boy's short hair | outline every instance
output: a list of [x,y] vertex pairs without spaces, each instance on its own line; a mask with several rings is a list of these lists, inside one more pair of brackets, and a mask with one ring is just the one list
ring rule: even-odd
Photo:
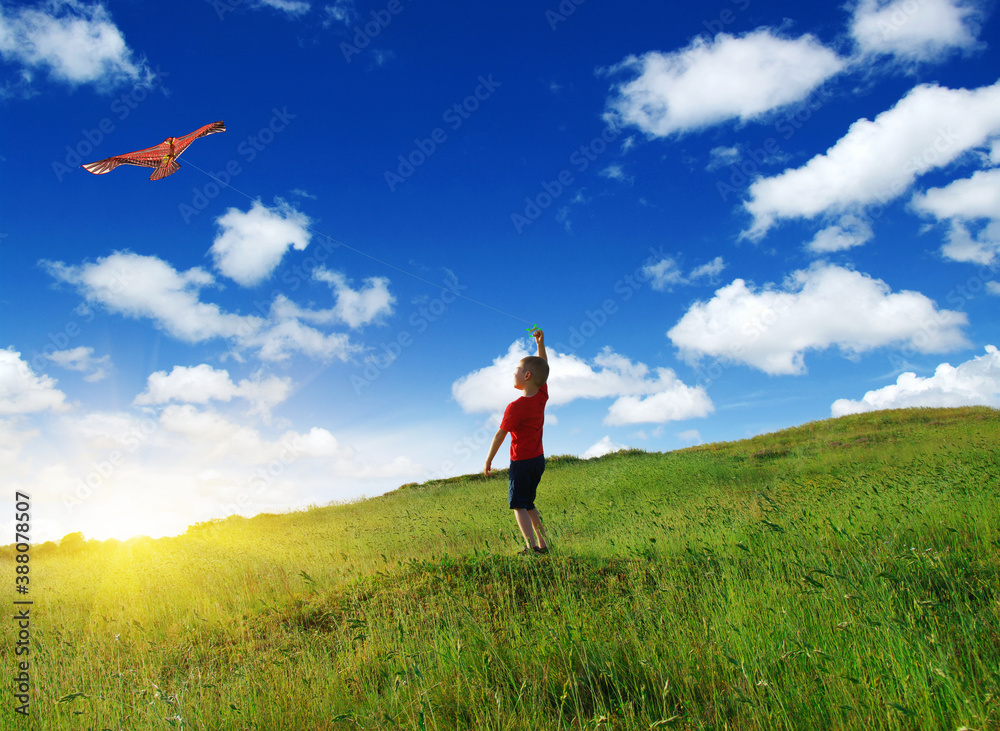
[[543,385],[547,380],[549,373],[549,366],[546,360],[538,356],[527,356],[520,361],[528,372],[529,371],[532,375],[531,381],[537,386]]

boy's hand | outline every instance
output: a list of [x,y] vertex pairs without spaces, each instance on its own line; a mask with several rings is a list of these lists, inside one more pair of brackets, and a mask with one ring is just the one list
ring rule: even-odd
[[535,330],[531,333],[536,342],[538,354],[542,359],[547,360],[547,356],[544,341],[544,333],[540,328]]
[[483,471],[486,476],[487,474],[487,476],[491,474],[491,460],[487,460],[485,463]]

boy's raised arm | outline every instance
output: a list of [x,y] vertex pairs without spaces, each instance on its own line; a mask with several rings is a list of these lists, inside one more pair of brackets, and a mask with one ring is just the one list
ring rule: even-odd
[[544,332],[540,329],[535,329],[532,334],[536,341],[538,351],[537,356],[547,361],[547,356],[544,341]]

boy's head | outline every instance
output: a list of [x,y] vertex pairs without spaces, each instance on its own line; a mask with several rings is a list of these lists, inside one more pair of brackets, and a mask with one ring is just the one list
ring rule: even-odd
[[515,388],[523,389],[525,384],[529,382],[537,388],[541,386],[546,382],[549,372],[549,367],[546,360],[537,356],[529,356],[521,359],[518,368],[515,372]]

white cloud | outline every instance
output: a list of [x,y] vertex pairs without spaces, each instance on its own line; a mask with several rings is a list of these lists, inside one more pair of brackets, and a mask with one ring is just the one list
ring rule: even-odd
[[944,88],[936,85],[922,85],[913,89],[891,109],[878,115],[873,122],[863,118],[853,123],[845,136],[823,154],[817,155],[802,167],[785,171],[776,176],[758,178],[749,188],[749,199],[744,205],[754,218],[753,225],[744,235],[759,240],[781,218],[812,218],[823,213],[855,212],[869,204],[886,204],[903,194],[920,175],[951,163],[964,153],[987,142],[991,137],[1000,133],[1000,87],[999,83],[973,90]]
[[324,27],[328,26],[335,23],[344,25],[348,27],[358,19],[359,15],[356,9],[354,0],[335,0],[334,4],[324,6],[324,12],[326,17],[323,23]]
[[313,275],[316,280],[329,284],[336,297],[336,303],[333,311],[338,318],[354,329],[383,318],[393,312],[394,297],[388,290],[388,279],[382,277],[366,278],[364,288],[356,290],[351,288],[346,277],[341,273],[321,267],[315,270]]
[[103,90],[124,82],[144,81],[150,73],[145,61],[138,61],[102,4],[90,4],[77,0],[50,0],[33,7],[0,7],[0,53],[5,61],[21,64],[27,71],[23,78],[30,78],[30,70],[45,68],[54,79],[73,85],[92,84]]
[[726,266],[722,256],[717,256],[712,261],[694,268],[689,275],[690,280],[695,280],[705,278],[712,280],[722,272]]
[[805,247],[814,253],[822,254],[844,250],[865,244],[873,238],[874,233],[869,222],[857,216],[844,215],[837,224],[829,226],[819,231],[811,241]]
[[202,303],[199,299],[199,290],[215,282],[210,274],[198,266],[180,273],[164,261],[154,256],[137,255],[130,252],[116,252],[91,263],[71,267],[60,262],[41,262],[57,280],[75,285],[88,301],[99,303],[111,311],[137,318],[151,318],[171,335],[185,342],[193,343],[216,337],[228,337],[244,331],[259,329],[263,323],[260,318],[225,313],[215,304]]
[[599,457],[628,448],[624,445],[613,442],[609,436],[605,436],[586,450],[581,456],[584,460]]
[[673,286],[686,283],[686,279],[673,258],[667,257],[643,267],[643,273],[648,278],[653,289],[660,291],[669,291]]
[[906,60],[923,61],[935,60],[953,49],[970,49],[975,45],[978,28],[974,26],[977,12],[971,3],[951,0],[860,0],[854,10],[850,31],[863,54],[891,54]]
[[619,164],[612,164],[601,170],[599,174],[602,176],[612,180],[616,180],[622,182],[628,180],[621,165]]
[[0,351],[0,415],[27,414],[48,410],[59,411],[68,409],[63,392],[56,388],[57,381],[44,374],[35,374],[28,363],[20,358],[21,354],[9,347]]
[[212,410],[200,410],[191,404],[172,404],[165,407],[160,415],[159,424],[168,432],[183,436],[189,449],[197,453],[196,461],[220,463],[229,459],[252,465],[265,464],[274,460],[289,464],[303,458],[316,458],[353,457],[354,451],[348,447],[341,447],[337,439],[327,430],[314,427],[306,435],[290,430],[274,440],[267,440],[256,428],[235,422]]
[[1000,258],[1000,220],[991,221],[977,231],[970,231],[969,225],[957,220],[952,222],[946,238],[946,243],[941,246],[941,253],[945,258],[960,262],[965,262],[986,265],[994,265]]
[[693,444],[699,444],[703,442],[702,437],[699,431],[695,429],[681,431],[675,435],[680,441]]
[[333,333],[325,334],[313,327],[303,324],[303,320],[309,320],[312,315],[316,315],[325,321],[324,311],[313,313],[296,307],[291,309],[282,305],[287,301],[282,295],[278,295],[272,304],[267,327],[240,339],[241,344],[245,347],[257,348],[261,359],[267,361],[280,361],[285,360],[295,353],[301,353],[306,356],[323,360],[334,358],[345,360],[353,354],[360,352],[360,348],[351,344],[349,337],[343,333]]
[[244,212],[232,207],[216,220],[220,230],[210,249],[216,268],[223,274],[245,287],[253,287],[268,278],[279,264],[289,246],[297,250],[303,250],[308,246],[311,236],[309,230],[310,218],[281,200],[273,209],[265,206],[259,201],[254,201],[249,211]]
[[719,146],[711,149],[709,153],[710,157],[706,170],[711,171],[722,168],[727,167],[740,161],[743,156],[738,146]]
[[956,218],[966,220],[980,218],[1000,218],[1000,168],[976,171],[970,178],[957,180],[943,187],[930,189],[925,192],[914,195],[912,205],[917,211],[935,216],[938,220]]
[[639,73],[636,79],[618,85],[608,104],[608,118],[619,125],[634,125],[651,137],[665,137],[733,120],[748,121],[756,119],[773,110],[802,100],[821,84],[843,68],[844,61],[809,34],[793,40],[778,37],[764,28],[737,38],[721,32],[712,40],[696,39],[687,48],[671,53],[649,52],[640,58],[630,57],[614,68],[611,72],[629,71]]
[[291,16],[296,17],[303,15],[310,10],[310,3],[303,0],[254,0],[253,6],[258,8],[265,7],[277,10],[286,13]]
[[95,382],[103,379],[109,374],[107,369],[111,367],[110,356],[106,355],[95,358],[93,348],[82,346],[68,350],[56,351],[45,355],[45,357],[66,369],[86,373],[84,380],[88,382]]
[[906,344],[921,352],[944,352],[967,344],[960,328],[968,322],[965,313],[938,309],[929,298],[915,291],[892,292],[887,284],[870,276],[826,263],[818,263],[807,269],[794,272],[780,288],[770,284],[755,291],[741,278],[716,291],[711,301],[695,303],[667,334],[686,360],[695,361],[705,356],[749,365],[771,374],[804,374],[804,353],[836,346],[850,357],[875,348],[893,344]]
[[714,407],[704,388],[687,386],[669,369],[658,369],[658,380],[649,386],[658,390],[649,396],[626,395],[619,398],[610,407],[605,423],[611,425],[623,425],[643,423],[659,423],[684,420],[695,416],[702,417],[714,411]]
[[664,256],[658,260],[651,261],[643,266],[642,272],[645,279],[649,280],[652,288],[658,291],[671,291],[674,286],[691,284],[700,279],[714,279],[725,267],[724,259],[720,256],[707,263],[694,268],[686,277],[674,257]]
[[[957,261],[985,264],[992,264],[1000,253],[1000,168],[977,171],[969,178],[954,181],[943,187],[930,189],[913,197],[912,206],[917,211],[950,223],[946,242],[942,248],[942,254],[947,258]],[[985,223],[977,230],[971,230],[974,221],[984,219]]]
[[235,384],[226,370],[213,368],[205,363],[193,367],[175,366],[169,374],[165,371],[157,371],[147,378],[147,389],[132,401],[137,405],[155,405],[171,402],[206,404],[212,400],[229,401],[235,398],[243,398],[251,404],[253,413],[258,413],[266,416],[274,406],[286,400],[291,390],[291,379],[272,376],[264,379],[258,375],[254,380],[244,379]]
[[95,262],[74,266],[58,262],[41,262],[53,277],[76,287],[88,304],[100,304],[110,312],[136,318],[148,318],[175,338],[190,344],[213,339],[226,339],[238,349],[256,349],[263,360],[283,360],[297,352],[320,359],[339,358],[344,359],[357,350],[343,333],[325,334],[300,322],[314,312],[282,306],[288,300],[280,295],[276,297],[266,318],[254,315],[240,315],[223,311],[218,305],[200,301],[200,290],[215,283],[213,277],[200,267],[178,272],[168,263],[154,256],[139,255],[129,252],[116,252]]
[[952,407],[972,405],[985,405],[1000,408],[1000,353],[995,346],[990,345],[985,348],[986,354],[954,367],[946,363],[940,364],[932,377],[922,378],[911,372],[900,374],[896,383],[877,390],[869,391],[859,400],[839,399],[832,404],[831,413],[835,417],[851,414],[887,409],[919,407]]
[[[670,368],[657,368],[654,373],[646,364],[635,363],[607,348],[590,362],[573,355],[564,355],[548,347],[550,406],[559,406],[580,399],[615,398],[604,423],[617,425],[678,420],[705,416],[715,409],[704,388],[684,385]],[[502,412],[508,403],[519,396],[513,388],[513,376],[517,363],[528,354],[522,341],[515,341],[505,355],[500,356],[490,365],[459,378],[452,384],[452,394],[465,412]]]

